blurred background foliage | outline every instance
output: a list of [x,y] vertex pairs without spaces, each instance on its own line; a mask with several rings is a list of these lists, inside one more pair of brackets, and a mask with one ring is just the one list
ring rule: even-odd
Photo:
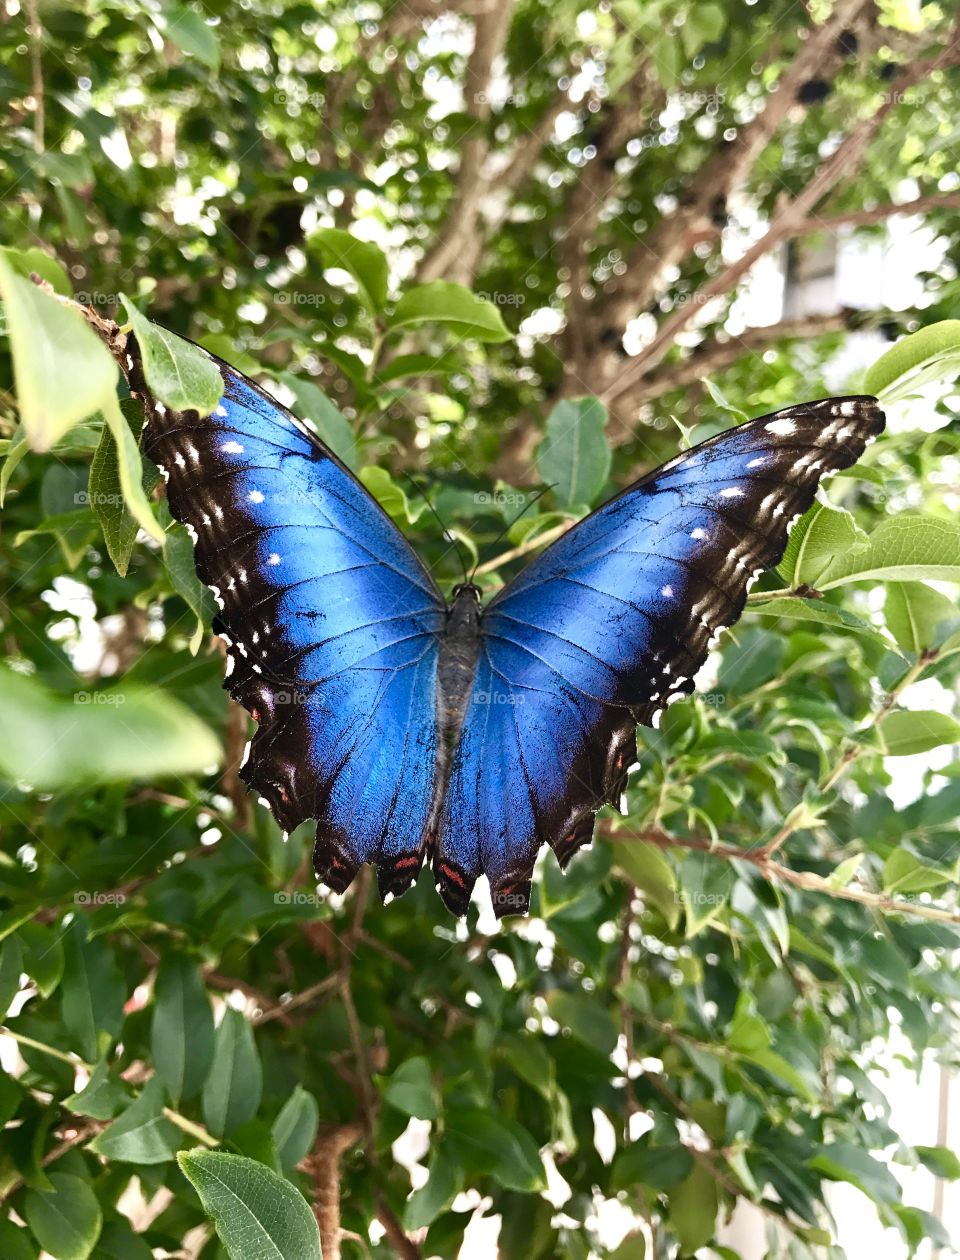
[[[928,1203],[904,1198],[897,1169],[960,1175],[950,1149],[907,1146],[890,1124],[884,1081],[892,1048],[905,1065],[957,1059],[957,719],[958,442],[956,326],[958,47],[947,6],[859,3],[496,0],[459,9],[442,1],[219,4],[6,1],[0,48],[7,128],[2,156],[3,446],[0,1004],[6,1014],[0,1082],[0,1254],[6,1257],[242,1257],[200,1154],[176,1164],[177,1149],[216,1148],[254,1161],[248,1206],[279,1201],[268,1170],[295,1183],[313,1206],[326,1256],[457,1256],[469,1223],[475,1256],[739,1256],[725,1223],[738,1202],[756,1205],[770,1257],[841,1256],[827,1190],[846,1181],[873,1201],[897,1255],[947,1240]],[[235,774],[251,722],[221,691],[223,660],[190,554],[132,440],[143,417],[116,390],[78,316],[29,284],[31,272],[107,319],[149,317],[251,372],[307,419],[361,476],[447,586],[461,575],[422,489],[492,591],[534,547],[683,444],[780,405],[864,385],[862,366],[903,333],[924,329],[873,368],[867,383],[891,403],[892,429],[798,526],[782,568],[756,586],[745,618],[712,658],[697,698],[670,708],[658,733],[642,729],[626,818],[602,816],[598,840],[562,877],[548,854],[539,869],[530,919],[496,923],[480,901],[459,924],[445,913],[428,879],[384,910],[365,876],[342,900],[313,889],[307,827],[285,843],[268,813],[245,796]],[[839,233],[875,239],[904,204],[941,248],[915,308],[803,310],[752,324],[747,261],[789,280]],[[292,1208],[277,1255],[307,1254]]]

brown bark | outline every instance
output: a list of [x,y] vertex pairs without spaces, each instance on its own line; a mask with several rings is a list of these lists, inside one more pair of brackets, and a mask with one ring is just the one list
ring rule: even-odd
[[624,276],[612,278],[604,287],[602,298],[602,319],[621,332],[636,313],[649,305],[661,291],[665,269],[680,262],[695,241],[720,234],[711,221],[713,206],[726,200],[749,176],[761,154],[791,111],[804,108],[796,103],[798,88],[811,78],[830,77],[843,58],[837,47],[839,34],[855,23],[867,0],[838,0],[828,19],[810,33],[768,97],[760,113],[740,128],[734,141],[721,143],[682,195],[679,206],[631,251]]
[[474,120],[462,142],[456,193],[446,220],[430,250],[424,255],[417,272],[417,279],[424,282],[443,277],[455,280],[470,279],[464,254],[469,248],[479,213],[479,202],[485,187],[484,166],[489,146],[484,126],[490,115],[489,88],[494,65],[505,43],[513,7],[513,0],[489,0],[476,16],[474,47],[467,65],[464,84],[465,112]]

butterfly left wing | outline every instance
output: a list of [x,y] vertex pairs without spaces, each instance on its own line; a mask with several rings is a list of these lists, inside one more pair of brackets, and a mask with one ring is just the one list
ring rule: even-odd
[[315,434],[253,382],[218,359],[224,393],[212,416],[170,412],[152,398],[144,381],[135,342],[130,339],[130,385],[146,402],[145,451],[164,470],[171,513],[192,531],[198,575],[215,592],[221,609],[213,627],[226,641],[229,655],[226,688],[260,723],[240,776],[265,796],[280,824],[288,831],[309,817],[318,819],[314,864],[319,879],[342,892],[363,862],[376,861],[382,892],[404,892],[419,871],[437,780],[437,671],[445,605],[437,588],[402,535],[367,491]]
[[487,874],[497,914],[526,912],[534,860],[542,844],[551,844],[562,866],[592,836],[595,811],[605,803],[618,803],[636,755],[635,726],[652,723],[665,704],[688,693],[716,635],[740,617],[751,580],[781,559],[792,522],[810,506],[822,476],[853,464],[883,428],[884,417],[873,397],[853,397],[808,403],[765,416],[721,434],[666,463],[579,523],[502,590],[482,614],[479,663],[437,825],[435,864],[440,892],[454,913],[464,913],[477,876]]

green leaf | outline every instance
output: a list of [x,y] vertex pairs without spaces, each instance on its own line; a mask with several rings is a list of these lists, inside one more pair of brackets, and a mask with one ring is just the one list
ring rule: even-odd
[[23,970],[23,951],[19,939],[11,934],[3,942],[0,952],[0,1020],[5,1018],[19,990],[21,974]]
[[768,1048],[761,1048],[741,1055],[743,1059],[754,1064],[787,1084],[799,1095],[811,1103],[817,1102],[817,1095],[801,1074],[783,1056]]
[[183,1132],[163,1115],[165,1101],[163,1084],[157,1076],[146,1083],[139,1097],[106,1128],[88,1144],[88,1149],[106,1158],[134,1164],[151,1165],[165,1162],[173,1158],[183,1139]]
[[[165,535],[151,508],[144,491],[144,472],[138,443],[115,397],[104,404],[102,413],[114,443],[112,467],[104,468],[102,463],[98,469],[98,475],[112,472],[119,484],[123,499],[121,510],[125,509],[141,528],[161,543],[165,543]],[[93,508],[104,527],[104,519],[96,511],[96,501]],[[105,529],[109,549],[110,540]],[[120,554],[123,559],[122,548]]]
[[472,1171],[491,1175],[502,1187],[519,1191],[538,1192],[546,1188],[546,1176],[537,1146],[529,1132],[510,1118],[487,1110],[450,1107],[446,1116],[446,1134],[460,1154],[460,1162]]
[[819,589],[828,590],[848,582],[869,579],[891,581],[934,580],[960,582],[960,525],[937,517],[906,514],[885,519],[873,532],[866,543],[852,548],[842,555],[838,555],[819,580]]
[[178,1159],[181,1169],[196,1190],[231,1260],[321,1260],[319,1231],[312,1211],[300,1192],[288,1181],[267,1167],[245,1157],[214,1151],[195,1150],[181,1154]]
[[752,1056],[768,1047],[771,1041],[771,1033],[767,1023],[752,1010],[753,999],[745,994],[741,994],[734,1017],[730,1024],[725,1042],[729,1049],[737,1053]]
[[796,524],[791,532],[784,556],[777,570],[790,587],[808,585],[817,588],[823,575],[836,559],[855,547],[867,542],[867,536],[858,526],[850,513],[829,503],[818,501]]
[[217,364],[200,348],[146,319],[128,297],[120,293],[140,352],[145,380],[152,396],[166,406],[177,412],[196,410],[201,417],[212,413],[224,392],[224,384]]
[[95,1194],[88,1183],[79,1176],[62,1172],[52,1172],[49,1177],[54,1189],[47,1193],[31,1191],[26,1196],[24,1212],[28,1225],[42,1248],[57,1260],[85,1260],[93,1254],[102,1227],[102,1213]]
[[735,877],[731,867],[705,854],[689,854],[680,867],[680,877],[682,888],[680,895],[684,909],[686,924],[686,937],[692,938],[721,914],[729,900]]
[[915,1153],[922,1164],[938,1178],[954,1181],[960,1179],[960,1158],[954,1150],[941,1146],[920,1146],[914,1147]]
[[[166,545],[164,549],[164,563],[172,589],[185,602],[195,618],[195,627],[190,642],[190,649],[194,656],[198,652],[215,613],[216,605],[211,591],[198,578],[194,561],[194,544],[184,526],[172,523],[166,534]],[[170,514],[165,510],[164,519]]]
[[26,1229],[18,1227],[8,1221],[0,1221],[0,1254],[7,1260],[37,1260],[38,1253],[31,1243],[29,1233]]
[[623,839],[613,844],[616,864],[645,895],[646,899],[659,910],[672,931],[679,920],[681,903],[678,895],[676,874],[671,863],[659,848],[646,842]]
[[605,406],[596,398],[564,399],[554,407],[547,420],[545,437],[536,456],[541,479],[553,486],[558,502],[568,508],[592,505],[609,477],[612,456],[605,430],[607,415]]
[[64,1101],[64,1106],[77,1114],[91,1117],[100,1120],[109,1120],[120,1110],[130,1102],[130,1097],[119,1081],[110,1078],[107,1060],[103,1058],[97,1063],[87,1084],[79,1091],[68,1096]]
[[940,870],[930,866],[905,847],[900,847],[893,850],[886,859],[883,870],[883,886],[885,891],[906,894],[933,890],[953,881],[956,877],[956,868]]
[[52,255],[37,247],[17,249],[8,248],[4,251],[7,261],[23,276],[29,281],[31,274],[36,274],[53,288],[55,292],[63,296],[72,297],[73,291],[69,278],[62,264]]
[[119,368],[106,348],[75,309],[47,293],[15,271],[4,253],[0,252],[0,286],[10,343],[21,424],[33,450],[48,451],[64,433],[114,399]]
[[903,1194],[899,1183],[886,1165],[880,1162],[860,1147],[847,1142],[839,1141],[819,1148],[819,1153],[808,1161],[808,1166],[831,1180],[846,1181],[862,1190],[869,1197],[878,1203],[898,1203]]
[[183,1098],[192,1098],[200,1092],[213,1059],[214,1043],[214,1020],[210,1001],[197,967],[187,958],[172,955],[161,963],[155,982],[155,998],[151,1028],[151,1053],[156,1070],[176,1105]]
[[833,888],[843,888],[848,886],[859,870],[864,860],[864,854],[854,854],[838,864],[828,877],[828,883]]
[[311,1149],[317,1132],[319,1117],[319,1109],[315,1096],[298,1084],[278,1114],[272,1126],[272,1133],[280,1165],[285,1172],[292,1171]]
[[251,1027],[240,1012],[228,1006],[215,1035],[213,1065],[205,1081],[202,1096],[202,1109],[204,1120],[210,1132],[217,1136],[226,1136],[255,1116],[259,1106],[262,1089],[262,1071]]
[[391,1076],[382,1082],[384,1099],[404,1114],[425,1120],[435,1119],[439,1113],[434,1082],[432,1077],[428,1060],[421,1056],[416,1056],[401,1064]]
[[941,645],[960,624],[960,614],[955,603],[936,590],[920,582],[888,584],[884,609],[885,620],[896,641],[906,651],[918,656],[927,648]]
[[569,1029],[573,1036],[602,1055],[610,1055],[615,1048],[618,1038],[618,1029],[612,1014],[587,994],[556,990],[546,995],[547,1006],[552,1016],[560,1025]]
[[6,719],[0,728],[0,776],[10,782],[27,784],[40,789],[141,779],[154,780],[165,775],[196,772],[219,763],[223,752],[211,731],[174,698],[156,689],[119,688],[110,692],[78,691],[72,701],[53,695],[36,680],[0,668],[0,699]]
[[888,648],[893,647],[884,634],[875,626],[843,608],[820,600],[794,597],[783,597],[747,604],[746,611],[753,616],[767,617],[815,623],[839,631],[856,633]]
[[348,468],[355,471],[357,462],[356,440],[350,422],[321,389],[312,382],[298,377],[290,373],[281,373],[278,378],[295,394],[297,411],[301,419],[312,422],[320,438]]
[[428,1179],[418,1190],[414,1191],[408,1199],[404,1209],[403,1220],[404,1228],[408,1231],[415,1231],[428,1226],[444,1211],[448,1208],[463,1186],[464,1176],[458,1165],[443,1152],[435,1152],[431,1158]]
[[359,471],[359,478],[361,482],[393,520],[401,524],[415,521],[421,513],[412,507],[405,491],[391,477],[387,470],[374,465],[366,465]]
[[18,425],[7,449],[0,475],[0,507],[4,506],[10,479],[24,457],[30,450],[27,433],[22,424]]
[[[119,451],[110,426],[105,423],[101,433],[100,441],[91,463],[87,497],[92,510],[100,524],[109,555],[120,577],[126,575],[139,524],[126,505],[122,487]],[[144,503],[150,519],[150,532],[163,538],[163,534],[145,498],[159,479],[159,474],[152,464],[142,472]],[[136,436],[139,419],[131,409],[121,408],[131,427],[131,435]],[[127,470],[127,480],[139,461],[139,450]],[[132,453],[125,448],[124,455],[128,459]]]
[[888,756],[905,756],[927,751],[940,745],[960,742],[960,722],[948,714],[936,711],[898,710],[891,712],[878,730],[883,751]]
[[142,1235],[135,1233],[126,1222],[108,1221],[104,1227],[98,1242],[97,1260],[153,1260],[154,1253],[145,1241]]
[[512,336],[504,324],[498,308],[485,299],[478,297],[463,285],[441,280],[411,287],[402,297],[386,323],[390,329],[436,323],[451,327],[462,337],[493,343],[509,340]]
[[928,326],[901,339],[878,359],[867,372],[865,378],[865,392],[876,395],[886,404],[902,399],[913,393],[922,385],[938,380],[949,381],[954,379],[960,370],[960,320],[946,320]]
[[682,1255],[691,1255],[711,1240],[714,1234],[719,1205],[717,1183],[706,1168],[698,1163],[682,1183],[672,1192],[669,1205],[669,1218],[671,1227],[679,1241]]
[[643,1141],[627,1146],[615,1160],[612,1176],[613,1189],[628,1189],[637,1184],[659,1191],[671,1190],[686,1178],[693,1168],[693,1159],[688,1149],[679,1143],[661,1146],[649,1146]]
[[167,4],[156,20],[166,38],[184,53],[199,60],[211,70],[218,70],[220,62],[220,46],[218,34],[204,19],[200,13],[179,4]]
[[123,1008],[126,995],[122,978],[111,949],[102,938],[87,939],[85,921],[78,916],[70,923],[63,936],[65,962],[62,995],[63,1022],[81,1055],[90,1062],[96,1061],[100,1052],[102,1035],[106,1034],[112,1042],[119,1032],[123,1019]]
[[345,230],[329,227],[317,229],[310,237],[310,244],[319,247],[326,267],[335,267],[347,271],[357,282],[362,300],[372,314],[378,315],[382,312],[387,300],[388,288],[388,261],[382,250],[375,244],[361,241]]

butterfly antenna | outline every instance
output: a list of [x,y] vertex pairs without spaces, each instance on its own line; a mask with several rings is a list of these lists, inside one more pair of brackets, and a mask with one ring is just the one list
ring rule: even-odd
[[452,545],[455,551],[463,573],[465,585],[470,585],[470,578],[467,573],[467,568],[458,542],[456,538],[445,524],[431,501],[429,496],[424,488],[418,484],[411,474],[404,472],[404,477],[413,489],[423,500],[440,527],[443,539]]
[[[544,495],[554,487],[555,483],[546,486],[531,496],[520,511],[500,532],[494,540],[490,547],[495,548],[529,509]],[[470,576],[471,583],[479,565],[478,559]]]

